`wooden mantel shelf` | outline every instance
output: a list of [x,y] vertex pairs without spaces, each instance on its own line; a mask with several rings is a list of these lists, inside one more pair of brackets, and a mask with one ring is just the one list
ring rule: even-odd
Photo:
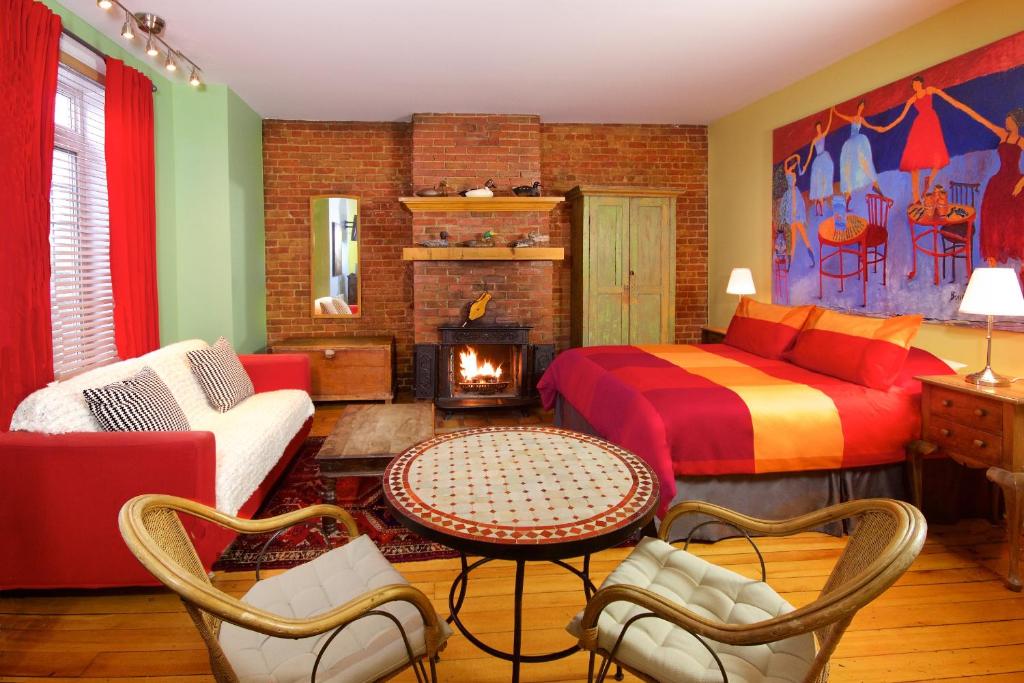
[[532,247],[443,247],[437,248],[417,247],[403,248],[403,260],[412,261],[466,261],[471,260],[482,261],[487,260],[510,261],[559,261],[564,260],[564,248]]
[[558,204],[566,199],[561,196],[523,197],[517,196],[472,197],[450,196],[452,197],[400,197],[399,200],[406,209],[413,213],[424,212],[526,212],[530,211],[541,212],[549,212]]

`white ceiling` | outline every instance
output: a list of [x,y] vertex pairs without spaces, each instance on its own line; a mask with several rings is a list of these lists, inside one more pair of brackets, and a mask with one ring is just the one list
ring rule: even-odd
[[[532,113],[552,122],[708,123],[951,6],[960,0],[546,0],[520,0],[503,4],[468,0],[124,0],[133,11],[156,12],[167,20],[166,40],[203,66],[206,81],[227,84],[264,117],[318,120],[406,120],[414,112]],[[124,17],[98,9],[94,0],[62,0],[67,7],[109,35],[117,37]]]

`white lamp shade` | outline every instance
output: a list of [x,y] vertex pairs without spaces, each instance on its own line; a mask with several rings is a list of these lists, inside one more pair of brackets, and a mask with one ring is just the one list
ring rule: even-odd
[[967,314],[1001,316],[1024,316],[1024,298],[1016,270],[1009,268],[977,268],[973,272],[962,300],[959,311]]
[[752,295],[756,293],[751,271],[749,268],[734,268],[731,273],[727,288],[727,293],[737,295]]

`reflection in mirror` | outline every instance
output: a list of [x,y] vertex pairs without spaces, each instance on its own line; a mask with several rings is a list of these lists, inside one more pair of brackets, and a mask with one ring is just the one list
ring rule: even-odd
[[352,317],[360,315],[360,274],[359,241],[360,235],[358,199],[354,197],[338,196],[316,196],[311,199],[311,281],[312,309],[314,317]]

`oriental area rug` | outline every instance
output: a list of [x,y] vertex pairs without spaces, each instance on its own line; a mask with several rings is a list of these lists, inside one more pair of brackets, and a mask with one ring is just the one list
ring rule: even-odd
[[[355,519],[360,531],[370,537],[391,563],[457,557],[458,553],[445,546],[433,543],[407,530],[392,517],[384,499],[380,479],[354,477],[337,479],[337,505],[347,510]],[[322,503],[322,488],[315,456],[324,442],[324,437],[307,439],[288,470],[254,517],[266,518]],[[261,568],[289,568],[308,562],[328,550],[344,543],[347,539],[342,531],[336,531],[326,539],[319,520],[311,520],[305,524],[294,526],[275,540],[265,553]],[[239,535],[212,567],[217,571],[251,571],[255,569],[257,557],[269,535]]]

